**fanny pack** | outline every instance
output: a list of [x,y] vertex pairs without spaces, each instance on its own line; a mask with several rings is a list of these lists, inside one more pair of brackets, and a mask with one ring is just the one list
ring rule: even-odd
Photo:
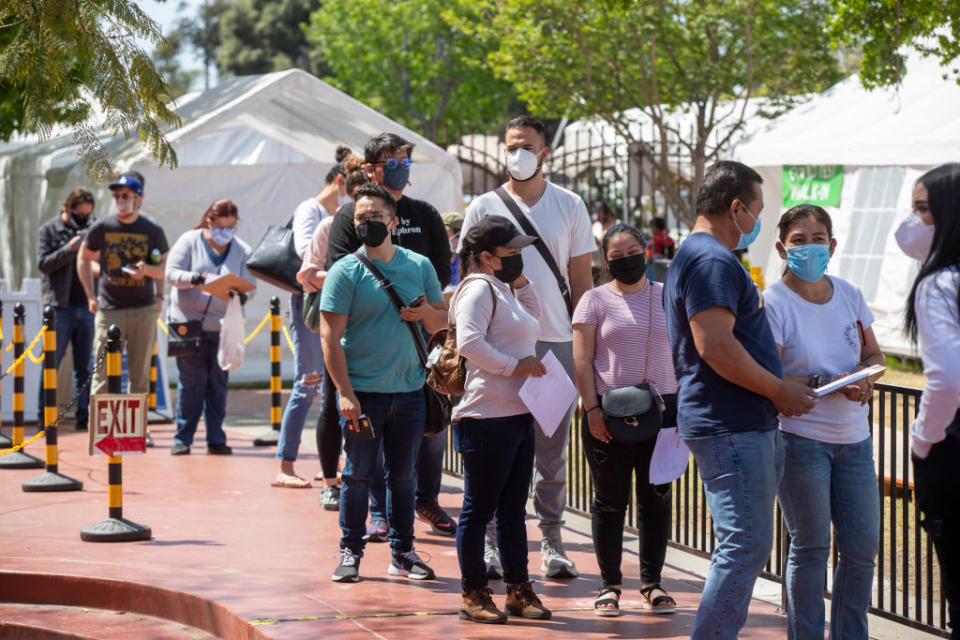
[[167,322],[168,335],[167,352],[167,357],[184,357],[201,355],[202,335],[203,322],[213,298],[210,295],[208,301],[200,320],[192,320],[184,322]]

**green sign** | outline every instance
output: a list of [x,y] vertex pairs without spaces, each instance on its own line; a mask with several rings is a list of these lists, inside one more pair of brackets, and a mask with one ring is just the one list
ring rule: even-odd
[[830,206],[838,206],[840,202],[843,177],[843,165],[828,165],[822,166],[808,165],[788,166],[784,165],[783,170],[782,181],[783,207],[790,207],[800,204],[811,204],[825,207]]

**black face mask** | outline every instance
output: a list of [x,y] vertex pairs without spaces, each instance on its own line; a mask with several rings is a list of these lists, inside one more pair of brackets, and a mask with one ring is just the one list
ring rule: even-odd
[[357,225],[356,230],[358,239],[365,245],[372,247],[379,247],[385,240],[389,233],[386,223],[373,220],[368,220]]
[[521,254],[506,256],[498,256],[501,262],[501,268],[494,271],[494,276],[506,283],[510,283],[519,278],[523,271],[523,260]]
[[645,257],[643,253],[639,253],[615,259],[609,260],[608,265],[609,271],[612,277],[619,282],[626,285],[631,285],[635,284],[641,280],[645,273],[646,265]]
[[82,229],[87,227],[90,221],[91,214],[84,215],[80,215],[72,211],[70,215],[73,225],[79,229]]

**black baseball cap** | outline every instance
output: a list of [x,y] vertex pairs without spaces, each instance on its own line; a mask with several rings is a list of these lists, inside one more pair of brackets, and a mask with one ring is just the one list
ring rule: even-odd
[[508,218],[498,215],[489,215],[484,217],[476,224],[469,229],[465,237],[461,238],[461,245],[474,253],[485,251],[493,252],[496,247],[515,248],[522,248],[534,243],[538,238],[521,233]]

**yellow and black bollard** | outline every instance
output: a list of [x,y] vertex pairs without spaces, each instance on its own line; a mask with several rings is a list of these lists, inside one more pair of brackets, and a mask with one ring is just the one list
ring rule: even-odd
[[[44,312],[45,332],[43,338],[43,398],[44,402],[43,417],[43,427],[45,431],[46,451],[46,472],[40,476],[24,482],[21,489],[26,492],[52,492],[81,490],[83,486],[82,482],[58,472],[58,432],[56,421],[58,413],[57,396],[56,329],[56,321],[55,310],[50,306],[46,306]],[[23,396],[21,387],[19,410],[23,411]],[[15,386],[15,411],[18,409]]]
[[[22,362],[14,368],[13,422],[11,446],[20,446],[24,440],[24,366]],[[44,468],[43,460],[19,450],[0,457],[0,468],[23,469],[33,469]],[[24,352],[24,308],[21,303],[17,303],[14,312],[13,339],[14,359],[20,358]]]
[[155,412],[157,404],[157,368],[158,364],[157,347],[157,342],[155,339],[150,362],[149,383],[148,408],[149,412]]
[[278,443],[282,417],[281,390],[281,333],[280,302],[277,297],[272,297],[270,305],[270,351],[271,373],[270,383],[271,397],[271,417],[272,429],[258,437],[252,442],[256,446],[274,446]]
[[[149,540],[152,534],[150,528],[123,518],[122,487],[122,456],[112,454],[108,459],[108,508],[109,517],[105,520],[90,525],[81,531],[81,539],[85,541],[94,541],[107,542]],[[117,325],[111,325],[107,333],[106,350],[107,392],[111,394],[122,394],[121,331]]]
[[[8,448],[12,443],[11,438],[2,432],[2,417],[0,417],[0,448]],[[0,371],[2,371],[2,356],[3,350],[2,327],[2,301],[0,301]]]

